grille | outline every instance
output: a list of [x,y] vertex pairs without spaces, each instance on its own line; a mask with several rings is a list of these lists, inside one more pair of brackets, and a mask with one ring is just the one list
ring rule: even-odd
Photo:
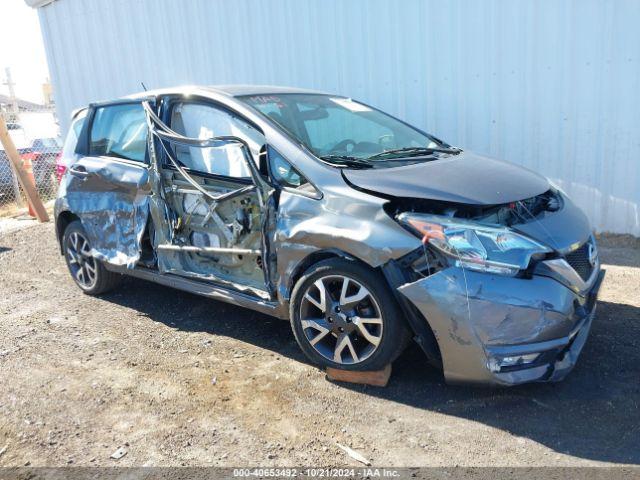
[[565,255],[565,259],[584,281],[587,281],[591,275],[593,268],[589,260],[589,249],[590,241],[583,244],[577,249]]

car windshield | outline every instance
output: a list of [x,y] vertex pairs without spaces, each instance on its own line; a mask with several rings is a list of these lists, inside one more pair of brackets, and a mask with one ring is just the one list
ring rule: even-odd
[[380,111],[348,98],[319,94],[272,94],[245,96],[240,98],[279,125],[317,156],[330,163],[344,164],[355,167],[377,166],[383,163],[387,164],[392,160],[415,160],[419,157],[429,157],[434,160],[434,155],[459,152],[433,138]]

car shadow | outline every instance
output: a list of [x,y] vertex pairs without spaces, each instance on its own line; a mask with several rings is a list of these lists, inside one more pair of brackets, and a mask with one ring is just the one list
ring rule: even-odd
[[291,331],[289,322],[256,312],[251,310],[131,277],[126,277],[121,286],[112,292],[100,296],[105,300],[134,309],[154,321],[163,323],[172,328],[188,332],[203,332],[214,335],[229,337],[267,349],[297,361],[308,363],[305,356],[300,350]]
[[[510,432],[514,436],[529,438],[560,453],[591,460],[640,464],[640,408],[640,308],[630,305],[598,301],[598,310],[589,339],[574,371],[564,381],[553,384],[541,383],[508,388],[485,388],[452,386],[445,384],[441,373],[428,365],[420,349],[414,344],[394,363],[390,383],[385,389],[339,382],[340,387],[417,408],[468,419]],[[151,319],[186,332],[203,332],[230,337],[276,352],[295,361],[309,363],[297,345],[287,322],[242,308],[182,292],[137,279],[126,279],[129,285],[102,298],[135,309],[147,315]]]

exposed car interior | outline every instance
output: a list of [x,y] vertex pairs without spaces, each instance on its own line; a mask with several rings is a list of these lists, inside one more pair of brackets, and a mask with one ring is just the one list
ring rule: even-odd
[[[158,254],[168,256],[178,256],[180,261],[170,262],[180,274],[205,278],[213,278],[245,285],[256,290],[264,290],[264,276],[262,271],[261,240],[262,214],[258,194],[254,188],[248,167],[243,158],[243,149],[237,143],[210,147],[198,147],[175,143],[163,152],[162,180],[168,204],[174,215],[175,221],[172,227],[173,245],[165,245]],[[178,102],[170,106],[170,129],[186,137],[204,139],[223,136],[237,136],[246,141],[250,148],[253,161],[257,162],[260,147],[266,142],[260,132],[237,117],[213,106],[200,103]],[[170,162],[170,154],[210,196],[193,187]],[[224,249],[236,249],[237,253],[224,251]]]

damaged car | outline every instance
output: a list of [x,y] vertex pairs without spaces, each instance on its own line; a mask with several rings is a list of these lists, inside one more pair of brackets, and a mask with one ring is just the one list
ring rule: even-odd
[[224,86],[220,87],[185,87],[147,92],[112,101],[91,104],[72,120],[70,148],[65,145],[65,169],[55,207],[57,237],[70,272],[79,289],[94,296],[109,291],[128,275],[245,307],[290,321],[295,338],[310,361],[324,367],[363,371],[379,370],[396,359],[412,339],[418,343],[431,363],[440,368],[449,383],[502,385],[561,380],[576,363],[593,321],[598,290],[604,276],[588,219],[569,197],[545,178],[523,167],[466,152],[371,106],[343,96],[282,87]]

